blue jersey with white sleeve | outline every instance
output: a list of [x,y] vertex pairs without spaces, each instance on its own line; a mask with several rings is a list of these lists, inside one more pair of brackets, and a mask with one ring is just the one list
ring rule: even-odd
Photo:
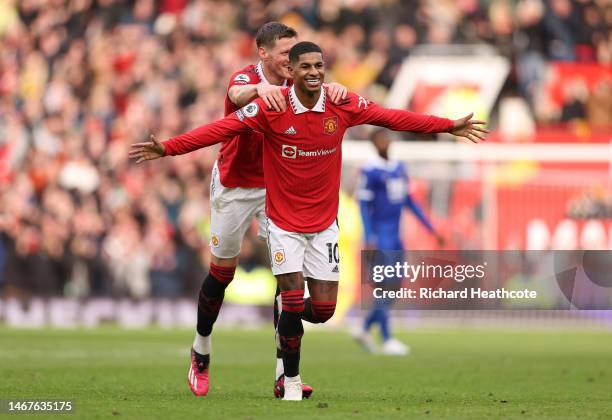
[[420,207],[413,199],[408,190],[408,176],[404,165],[400,162],[386,160],[378,156],[377,158],[367,163],[362,169],[359,189],[357,195],[360,205],[366,243],[370,244],[381,250],[403,249],[400,237],[400,221],[403,207],[408,207],[430,232],[435,231]]

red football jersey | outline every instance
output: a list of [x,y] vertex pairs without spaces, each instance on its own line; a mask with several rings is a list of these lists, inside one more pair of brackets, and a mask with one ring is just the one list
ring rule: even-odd
[[276,225],[287,231],[305,233],[319,232],[329,227],[337,216],[338,209],[341,168],[341,143],[345,132],[349,127],[362,124],[371,124],[386,127],[393,130],[427,133],[446,132],[452,130],[453,122],[449,119],[413,113],[408,111],[387,109],[353,93],[349,93],[346,99],[336,106],[331,102],[323,89],[318,101],[311,110],[301,104],[292,87],[283,91],[290,105],[285,112],[277,112],[265,108],[263,101],[258,99],[223,119],[200,127],[168,140],[164,144],[168,155],[182,154],[225,140],[234,135],[252,130],[264,133],[263,154],[264,179],[267,190],[266,199],[266,214]]
[[[246,188],[264,188],[262,153],[263,134],[257,132],[249,131],[240,134],[228,141],[223,143],[217,159],[222,186],[233,188],[239,187]],[[232,86],[239,85],[257,84],[263,82],[268,83],[263,72],[262,63],[260,62],[256,65],[250,65],[232,75],[227,89],[227,93]],[[226,93],[224,114],[226,116],[240,109],[230,99]],[[283,84],[287,86],[287,80]]]

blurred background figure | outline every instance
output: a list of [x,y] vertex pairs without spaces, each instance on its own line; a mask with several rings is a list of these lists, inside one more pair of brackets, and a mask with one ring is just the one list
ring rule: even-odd
[[[389,149],[392,140],[389,130],[377,128],[370,134],[370,139],[376,150],[377,156],[366,163],[361,172],[360,187],[357,192],[363,225],[365,242],[364,249],[382,251],[398,251],[404,249],[400,224],[404,208],[408,208],[431,235],[435,237],[439,246],[444,246],[444,239],[434,228],[420,207],[409,192],[409,179],[404,164],[389,157]],[[393,299],[373,299],[371,309],[365,317],[362,327],[354,332],[355,339],[369,352],[391,355],[407,355],[410,348],[392,336],[390,326],[389,313]],[[374,324],[379,326],[382,342],[380,349],[369,333]],[[387,261],[390,257],[381,256],[385,261],[380,263],[387,265],[394,265],[396,261]],[[385,280],[396,283],[398,288],[402,281],[402,277]]]

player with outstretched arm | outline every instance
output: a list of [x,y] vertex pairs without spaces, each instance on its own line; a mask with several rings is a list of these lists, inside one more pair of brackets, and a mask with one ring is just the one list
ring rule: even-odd
[[[286,110],[280,112],[266,106],[262,99],[258,99],[224,118],[172,138],[162,143],[153,138],[149,141],[132,145],[130,157],[140,162],[168,155],[179,155],[229,139],[236,135],[253,130],[264,133],[263,150],[263,162],[266,197],[267,236],[273,273],[276,277],[282,295],[282,310],[279,317],[277,344],[283,355],[285,378],[284,400],[302,400],[302,391],[299,370],[301,340],[303,333],[302,319],[314,322],[325,322],[334,314],[338,289],[339,257],[337,252],[338,226],[336,219],[338,210],[341,164],[341,145],[344,133],[349,127],[362,124],[373,124],[396,130],[429,133],[448,132],[478,142],[483,139],[487,130],[481,127],[484,122],[471,120],[471,115],[455,120],[412,113],[407,111],[386,109],[351,92],[338,104],[331,103],[327,89],[323,87],[325,68],[321,49],[312,42],[299,42],[289,51],[290,71],[295,85],[282,91],[289,104]],[[305,277],[308,281],[310,297],[305,303],[304,297]]]
[[[262,149],[263,135],[257,132],[249,131],[239,134],[223,144],[213,168],[211,179],[211,235],[210,239],[211,261],[208,276],[204,279],[198,297],[196,334],[192,345],[188,381],[191,390],[197,396],[205,396],[209,388],[209,372],[212,330],[223,302],[225,290],[233,279],[243,238],[254,217],[259,221],[259,235],[265,238],[265,188],[263,176]],[[256,44],[260,60],[257,64],[252,64],[232,74],[229,82],[225,103],[224,114],[229,115],[256,98],[260,98],[266,106],[279,111],[286,110],[287,104],[281,89],[291,84],[288,54],[291,47],[297,43],[297,31],[279,22],[267,22],[256,33]],[[284,371],[281,357],[278,353],[274,389],[277,396],[282,396]],[[329,84],[332,100],[339,101],[346,95],[346,88],[338,84]],[[304,384],[304,396],[309,397],[313,389]],[[275,312],[275,328],[278,316]],[[276,296],[273,307],[277,308]]]

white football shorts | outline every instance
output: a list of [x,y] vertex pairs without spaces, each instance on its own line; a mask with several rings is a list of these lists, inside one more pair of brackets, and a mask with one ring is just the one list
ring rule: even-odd
[[266,239],[265,194],[265,188],[227,188],[221,184],[219,170],[216,161],[212,171],[210,193],[211,215],[211,231],[210,248],[213,255],[219,258],[232,258],[239,255],[242,241],[252,222],[252,218],[256,216],[259,226],[258,236]]
[[268,246],[270,254],[272,273],[276,275],[297,272],[302,272],[304,277],[318,280],[339,281],[339,270],[340,262],[338,246],[339,229],[336,220],[326,230],[316,233],[302,233],[288,232],[277,226],[268,218],[267,222]]

